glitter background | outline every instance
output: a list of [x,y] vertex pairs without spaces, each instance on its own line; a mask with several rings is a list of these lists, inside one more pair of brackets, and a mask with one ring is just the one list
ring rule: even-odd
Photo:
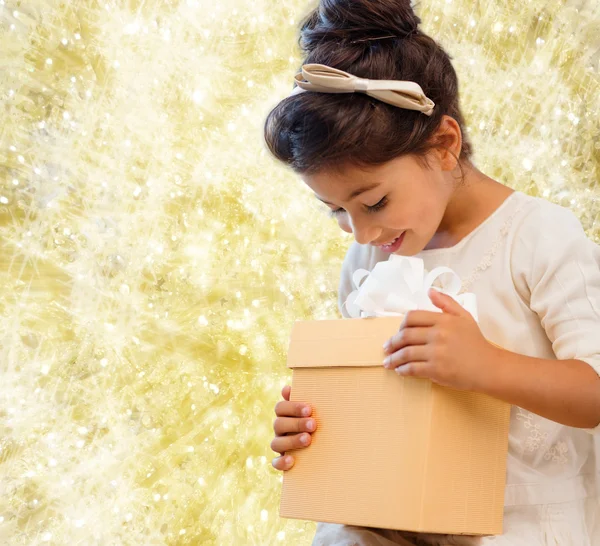
[[[297,47],[297,24],[313,4],[283,0],[145,0],[0,0],[0,282],[0,542],[4,544],[95,544],[310,545],[316,523],[279,519],[278,511],[281,475],[271,467],[272,410],[291,374],[284,364],[287,341],[294,319],[337,317],[336,293],[341,260],[350,241],[296,177],[269,157],[262,141],[262,125],[268,110],[289,92],[301,61]],[[476,151],[474,161],[482,171],[512,187],[568,206],[578,215],[590,237],[600,243],[600,4],[595,0],[422,0],[416,8],[424,27],[450,51],[459,74],[463,108]]]

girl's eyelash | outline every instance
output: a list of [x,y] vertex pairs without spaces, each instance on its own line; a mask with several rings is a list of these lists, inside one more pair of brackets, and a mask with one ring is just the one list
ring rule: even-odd
[[379,210],[385,206],[387,202],[387,197],[384,196],[379,202],[371,206],[368,206],[367,209],[370,212],[375,212]]
[[[367,212],[371,213],[379,210],[384,207],[387,202],[387,197],[383,197],[379,202],[371,206],[366,206]],[[342,208],[329,211],[330,216],[336,216],[346,211]]]

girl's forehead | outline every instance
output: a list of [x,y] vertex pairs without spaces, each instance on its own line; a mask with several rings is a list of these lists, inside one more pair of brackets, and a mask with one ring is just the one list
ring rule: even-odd
[[387,186],[394,183],[394,179],[389,175],[382,175],[379,170],[371,172],[348,170],[344,172],[323,172],[309,176],[307,175],[303,176],[304,182],[313,190],[316,198],[328,204],[337,204],[339,205],[351,202],[362,194],[369,192],[376,192],[378,187]]
[[414,176],[421,168],[414,158],[409,156],[404,156],[380,165],[370,166],[347,165],[333,169],[325,169],[313,174],[305,174],[301,176],[309,186],[330,186],[332,189],[339,185],[346,189],[356,189],[366,186],[375,186],[399,178],[404,178],[408,175]]
[[351,198],[357,194],[372,189],[381,184],[385,177],[377,176],[377,173],[371,173],[359,172],[352,170],[346,170],[343,172],[323,171],[318,173],[301,176],[305,183],[317,193],[336,194],[340,194],[347,195]]

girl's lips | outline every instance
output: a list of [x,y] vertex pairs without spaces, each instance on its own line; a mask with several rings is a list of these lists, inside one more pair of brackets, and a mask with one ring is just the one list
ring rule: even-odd
[[387,245],[379,245],[379,247],[383,252],[390,253],[396,252],[400,247],[401,246],[406,232],[403,232],[399,237],[394,240],[391,244]]

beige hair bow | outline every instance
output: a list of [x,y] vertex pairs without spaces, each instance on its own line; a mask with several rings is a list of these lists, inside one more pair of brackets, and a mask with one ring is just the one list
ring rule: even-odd
[[426,115],[431,117],[435,105],[433,101],[425,96],[421,87],[413,81],[391,80],[376,80],[360,78],[341,70],[320,64],[307,64],[302,66],[302,72],[295,75],[296,87],[292,90],[292,95],[305,91],[328,93],[345,93],[362,92],[383,102],[402,108],[420,111]]

